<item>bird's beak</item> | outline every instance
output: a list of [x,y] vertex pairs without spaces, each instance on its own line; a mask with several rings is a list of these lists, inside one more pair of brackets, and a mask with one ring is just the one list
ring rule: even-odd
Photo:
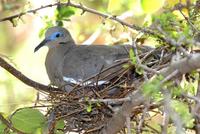
[[43,47],[46,43],[50,41],[51,40],[45,39],[34,49],[34,52],[38,51],[41,47]]

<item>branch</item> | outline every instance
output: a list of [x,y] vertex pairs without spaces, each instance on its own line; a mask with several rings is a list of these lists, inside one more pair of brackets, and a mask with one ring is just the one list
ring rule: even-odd
[[128,116],[130,117],[132,110],[133,107],[138,106],[145,102],[145,99],[140,90],[138,90],[136,91],[132,93],[131,92],[130,98],[131,96],[131,101],[125,102],[117,113],[114,114],[113,117],[112,117],[101,131],[101,134],[115,134],[121,130],[124,126],[125,121]]
[[[180,117],[176,112],[171,106],[170,103],[171,105],[171,95],[168,90],[163,90],[164,96],[164,106],[167,113],[168,114],[169,114],[172,120],[176,127],[176,132],[177,134],[181,134],[184,133],[183,124],[183,123]],[[167,125],[166,123],[165,125]]]
[[81,4],[77,4],[73,3],[69,0],[67,1],[69,2],[56,2],[56,3],[43,6],[40,7],[35,9],[30,10],[13,15],[8,17],[2,18],[1,17],[0,22],[7,21],[11,21],[9,22],[13,23],[13,19],[22,17],[23,16],[27,14],[27,13],[31,13],[35,14],[38,11],[49,7],[60,6],[70,6],[75,8],[80,9],[83,11],[82,14],[86,12],[87,12],[100,16],[105,19],[109,19],[117,22],[124,26],[126,26],[137,31],[139,31],[146,34],[152,35],[156,37],[165,42],[166,42],[165,38],[164,38],[159,34],[149,29],[142,28],[133,24],[130,24],[123,21],[119,18],[116,17],[118,16],[103,13],[90,8],[86,7]]
[[12,66],[8,63],[1,57],[0,58],[0,66],[10,73],[17,78],[27,85],[28,85],[40,91],[44,91],[48,93],[54,92],[58,92],[62,90],[60,89],[48,86],[46,86],[37,82],[34,81],[30,79],[24,75],[19,71]]
[[195,54],[191,54],[190,57],[186,57],[178,61],[170,63],[172,64],[168,66],[170,67],[167,67],[159,71],[161,75],[163,75],[165,77],[172,73],[176,70],[178,71],[177,76],[180,76],[182,74],[188,73],[196,69],[200,68],[200,53],[193,53]]
[[[125,120],[126,122],[126,117],[131,114],[132,110],[133,107],[138,106],[144,103],[146,99],[145,98],[139,89],[130,95],[131,99],[131,101],[125,102],[117,113],[114,114],[114,115],[108,122],[102,130],[101,133],[105,133],[114,134],[120,131],[124,126]],[[177,76],[190,72],[196,69],[200,68],[200,53],[191,54],[191,55],[192,56],[184,58],[179,61],[173,63],[167,67],[161,70],[160,72],[161,76],[162,74],[165,78],[174,72],[176,72]],[[175,77],[174,74],[173,76]],[[178,74],[177,72],[178,70]]]
[[54,3],[56,4],[51,4],[39,7],[39,8],[34,9],[19,13],[8,17],[2,18],[1,17],[0,22],[6,21],[10,21],[12,24],[13,19],[18,18],[20,18],[28,13],[33,13],[34,14],[38,11],[42,9],[50,7],[56,6],[60,3]]

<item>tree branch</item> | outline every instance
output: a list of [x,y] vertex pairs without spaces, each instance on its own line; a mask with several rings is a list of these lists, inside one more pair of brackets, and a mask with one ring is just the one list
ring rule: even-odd
[[178,61],[170,63],[172,64],[168,66],[169,67],[163,68],[163,69],[159,71],[161,75],[163,75],[165,77],[172,73],[176,70],[178,71],[178,72],[177,76],[181,76],[179,75],[184,74],[192,71],[196,69],[200,68],[200,53],[193,53],[195,54],[191,54],[190,57],[186,57]]
[[[124,126],[125,120],[126,122],[126,117],[131,114],[132,110],[133,107],[138,106],[144,103],[146,99],[145,98],[140,90],[136,90],[138,91],[134,92],[130,95],[131,99],[131,101],[125,102],[117,113],[115,113],[113,117],[109,120],[105,127],[102,129],[101,133],[103,134],[105,133],[114,134],[120,131]],[[179,61],[173,63],[168,67],[165,68],[160,71],[160,74],[166,77],[172,73],[176,70],[178,71],[178,72],[177,76],[190,72],[196,69],[200,68],[200,53],[191,54],[191,55],[192,56],[184,58]]]
[[124,124],[126,120],[126,118],[131,116],[132,108],[136,106],[138,106],[145,102],[145,98],[142,94],[140,90],[138,90],[136,91],[132,93],[131,92],[130,98],[131,96],[131,101],[125,102],[117,113],[116,112],[113,116],[108,122],[103,129],[102,128],[101,134],[115,134],[124,127]]
[[13,19],[22,17],[23,16],[27,14],[27,13],[31,13],[35,14],[38,11],[49,7],[60,6],[68,6],[83,10],[82,14],[86,12],[87,12],[100,16],[105,19],[109,19],[117,22],[124,26],[126,26],[137,31],[139,31],[146,34],[152,35],[156,37],[165,42],[166,42],[165,38],[164,38],[159,34],[151,30],[146,28],[142,28],[133,24],[129,24],[129,23],[123,21],[117,17],[118,16],[103,13],[87,7],[82,5],[83,4],[77,4],[73,3],[69,0],[67,1],[69,2],[56,2],[56,3],[43,6],[40,7],[35,9],[30,10],[13,15],[8,17],[2,18],[1,17],[0,22],[7,21],[11,21],[9,22],[13,23]]
[[47,93],[55,92],[57,93],[62,90],[60,89],[44,85],[34,81],[30,79],[24,75],[19,71],[12,66],[8,63],[1,57],[0,58],[0,66],[10,73],[17,78],[27,85],[28,85],[36,89],[36,90],[48,92]]

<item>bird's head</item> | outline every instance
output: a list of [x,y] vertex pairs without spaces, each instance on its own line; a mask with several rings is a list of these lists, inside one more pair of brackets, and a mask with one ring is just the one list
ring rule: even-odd
[[56,26],[54,27],[52,27],[47,30],[45,34],[45,38],[34,50],[34,52],[38,51],[41,47],[46,46],[48,46],[50,48],[56,47],[56,46],[68,43],[68,42],[72,42],[72,43],[74,42],[68,30],[62,27]]

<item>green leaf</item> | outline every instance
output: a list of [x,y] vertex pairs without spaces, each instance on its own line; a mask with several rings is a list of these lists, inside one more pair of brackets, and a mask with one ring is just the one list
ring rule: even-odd
[[159,95],[161,86],[160,82],[164,79],[163,76],[159,75],[160,76],[156,76],[153,80],[150,80],[142,85],[142,87],[144,94],[150,96],[154,97],[157,96],[158,93]]
[[44,36],[45,33],[48,28],[54,26],[54,21],[50,18],[47,16],[45,16],[42,18],[45,23],[45,25],[41,30],[40,28],[39,36],[40,38]]
[[172,87],[172,96],[175,97],[180,96],[182,92],[183,88],[182,90],[181,86],[176,86],[178,87]]
[[4,125],[0,120],[0,134],[3,134],[4,132],[5,127],[6,129],[6,125]]
[[124,64],[123,67],[124,68],[126,69],[130,67],[130,65],[128,64]]
[[62,119],[58,121],[57,120],[55,128],[58,129],[63,129],[65,125],[64,120]]
[[55,134],[63,134],[63,130],[62,132],[63,128],[64,130],[65,124],[63,119],[60,120],[56,122],[55,130]]
[[86,112],[91,112],[92,110],[92,104],[90,104],[88,105],[86,110],[88,111]]
[[141,67],[137,67],[136,70],[136,72],[140,75],[141,75],[145,72],[144,71]]
[[133,49],[130,49],[129,54],[130,60],[131,58],[131,63],[134,65],[136,65],[136,57],[134,53]]
[[182,120],[182,121],[186,126],[187,127],[192,128],[194,126],[193,121],[194,123],[194,118],[193,120],[191,113],[190,114],[189,109],[188,105],[187,105],[184,103],[176,100],[172,100],[172,101],[171,105],[174,110],[178,113]]
[[26,108],[21,110],[20,110],[15,113],[11,118],[11,121],[14,127],[26,133],[31,133],[35,132],[37,128],[42,128],[45,122],[45,117],[39,110],[35,109]]
[[99,107],[102,105],[100,104],[102,103],[98,102],[95,104]]
[[71,7],[62,6],[58,8],[57,9],[56,16],[58,21],[59,20],[67,19],[71,16],[75,14],[75,9]]
[[153,13],[160,9],[164,4],[165,0],[141,0],[141,6],[144,12],[149,13]]
[[45,28],[40,29],[39,33],[39,37],[42,38],[44,35],[46,30],[47,30],[46,26]]

